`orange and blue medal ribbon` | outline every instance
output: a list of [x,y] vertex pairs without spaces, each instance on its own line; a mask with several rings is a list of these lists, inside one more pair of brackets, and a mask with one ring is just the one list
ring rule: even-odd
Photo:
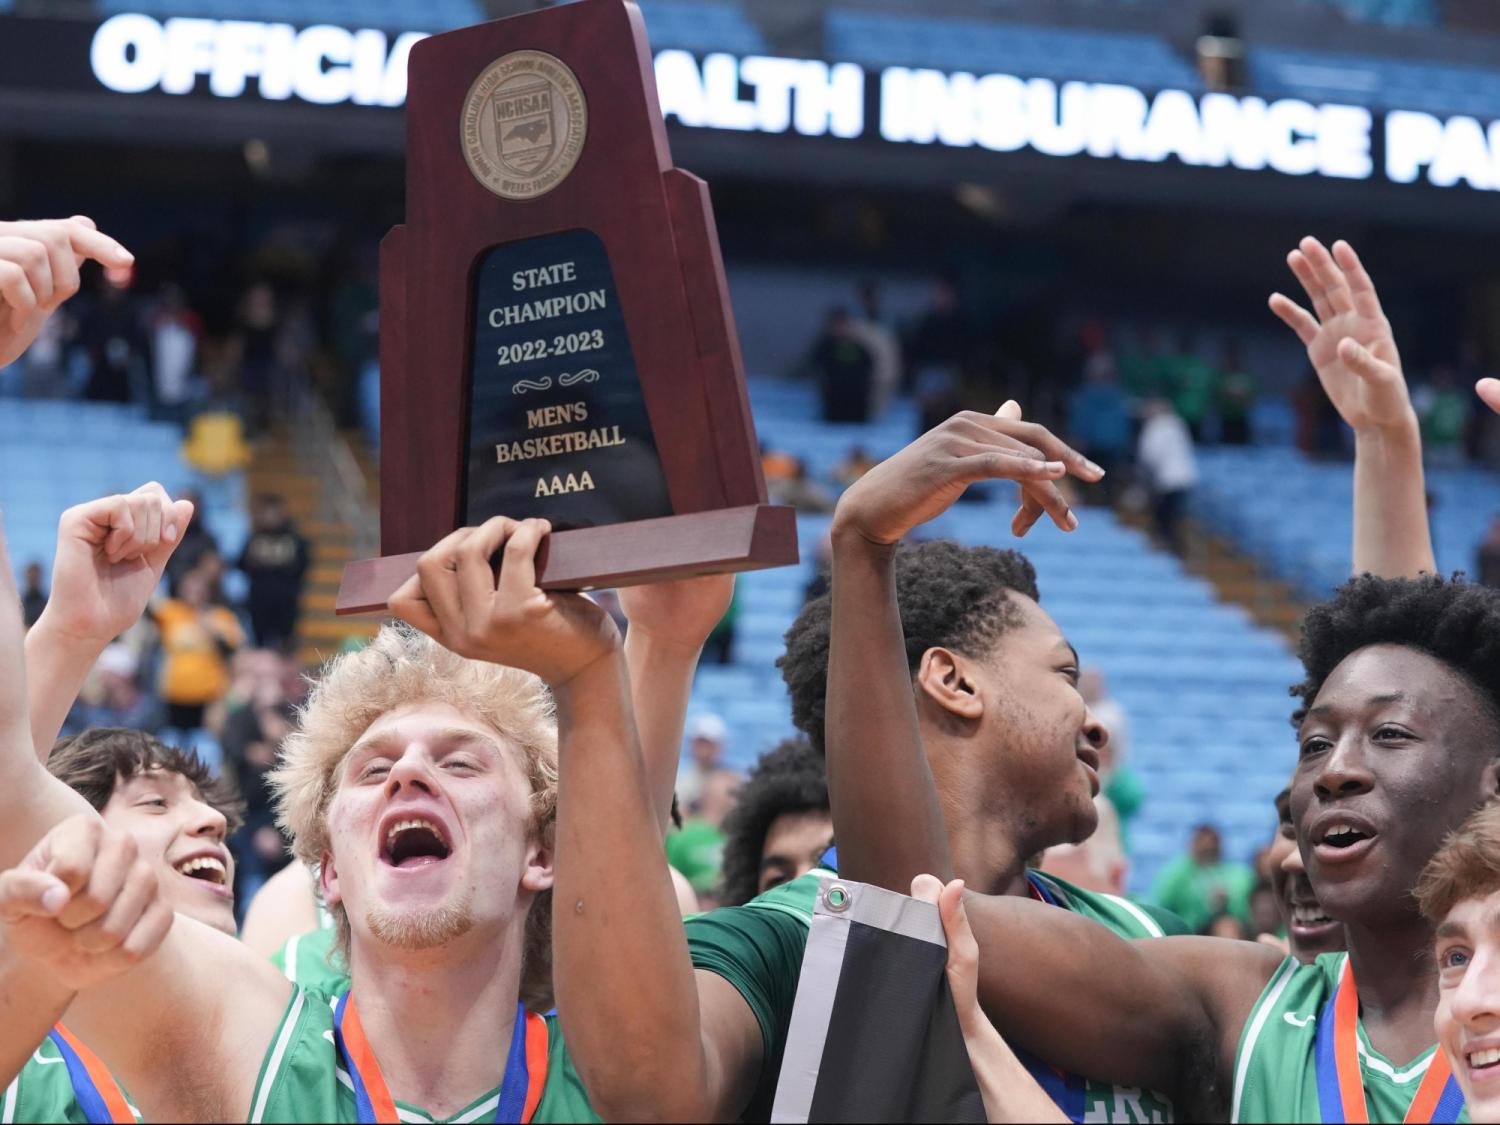
[[[548,1065],[548,1031],[544,1018],[526,1011],[523,1004],[518,1003],[507,1063],[499,1094],[494,1122],[530,1123],[540,1101]],[[398,1121],[396,1107],[359,1019],[356,1005],[347,990],[339,999],[335,1011],[335,1038],[353,1085],[359,1122],[384,1125]]]
[[[1351,964],[1346,960],[1339,984],[1319,1015],[1315,1051],[1316,1074],[1322,1122],[1338,1125],[1367,1125],[1369,1118],[1358,1054],[1358,1016],[1359,1002]],[[1448,1125],[1457,1121],[1464,1106],[1464,1098],[1443,1051],[1436,1049],[1406,1115],[1405,1123],[1430,1122]]]
[[135,1118],[121,1089],[101,1060],[59,1023],[48,1036],[63,1059],[78,1103],[87,1121],[94,1125],[110,1125],[114,1123],[133,1123]]

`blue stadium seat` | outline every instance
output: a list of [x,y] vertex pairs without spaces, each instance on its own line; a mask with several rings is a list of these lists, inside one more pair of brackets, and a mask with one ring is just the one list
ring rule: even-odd
[[730,3],[690,3],[679,0],[638,0],[653,49],[675,48],[701,53],[721,51],[742,55],[765,54],[768,49],[764,37],[740,6]]
[[1469,114],[1490,117],[1500,115],[1500,70],[1455,64],[1445,64],[1283,47],[1257,47],[1249,56],[1252,84],[1257,92],[1269,97],[1289,96],[1312,101],[1326,101],[1423,111],[1438,115]]
[[103,13],[138,12],[159,17],[185,16],[215,19],[241,19],[289,23],[299,26],[327,23],[350,28],[375,27],[390,30],[415,30],[437,32],[482,22],[486,19],[482,5],[476,0],[424,0],[420,5],[404,0],[97,0]]
[[1203,87],[1195,68],[1161,39],[1151,35],[954,19],[834,10],[827,15],[826,42],[829,56],[877,66],[927,67],[977,73],[1010,73],[1025,77],[1128,83],[1149,89],[1169,87],[1196,91]]

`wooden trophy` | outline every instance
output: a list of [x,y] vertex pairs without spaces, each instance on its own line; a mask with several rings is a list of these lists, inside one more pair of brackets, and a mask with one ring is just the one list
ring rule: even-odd
[[383,239],[380,259],[381,558],[351,562],[344,571],[336,609],[342,614],[381,611],[424,551],[455,529],[499,515],[549,518],[554,528],[538,554],[540,583],[548,589],[589,589],[793,564],[798,560],[794,511],[768,503],[706,183],[672,166],[642,16],[627,0],[582,0],[428,38],[411,50],[407,115],[407,221]]

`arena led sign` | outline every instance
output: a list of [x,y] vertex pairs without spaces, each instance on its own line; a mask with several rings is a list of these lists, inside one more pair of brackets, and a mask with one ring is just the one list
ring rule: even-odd
[[[1381,176],[1392,182],[1500,191],[1500,123],[1396,110],[1379,119],[1363,106],[1165,90],[1149,93],[1127,85],[889,67],[872,75],[854,63],[664,50],[654,60],[663,115],[686,127],[952,147],[1143,162],[1178,161],[1186,165],[1273,171],[1284,175],[1366,180]],[[103,21],[93,36],[89,58],[95,79],[112,92],[185,95],[205,90],[211,95],[397,108],[405,102],[407,54],[424,33],[390,35],[380,30],[188,18],[158,19],[128,12]]]
[[104,21],[94,35],[89,56],[95,77],[109,90],[131,94],[157,89],[169,94],[192,94],[201,76],[206,76],[211,94],[234,99],[245,94],[253,79],[256,94],[270,100],[296,99],[326,105],[350,102],[361,105],[399,107],[406,99],[407,57],[412,45],[426,36],[408,32],[389,41],[385,32],[371,29],[353,31],[330,25],[316,25],[298,30],[287,24],[172,17],[163,22],[142,14],[121,14]]

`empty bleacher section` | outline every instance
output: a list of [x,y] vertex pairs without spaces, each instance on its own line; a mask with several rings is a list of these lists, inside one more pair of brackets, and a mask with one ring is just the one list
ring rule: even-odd
[[1379,109],[1397,108],[1440,114],[1471,114],[1488,117],[1500,112],[1500,71],[1473,66],[1439,64],[1422,61],[1379,58],[1332,52],[1268,46],[1256,48],[1249,57],[1254,91],[1268,97],[1288,96],[1316,102],[1327,101],[1364,105]]
[[[1202,479],[1196,500],[1200,518],[1272,572],[1292,584],[1308,599],[1322,599],[1350,576],[1352,534],[1352,474],[1348,464],[1314,462],[1292,447],[1200,450],[1199,462]],[[1500,483],[1493,474],[1477,469],[1429,469],[1425,481],[1435,501],[1430,517],[1439,571],[1474,571],[1478,547],[1500,502]]]
[[768,50],[764,37],[742,8],[732,3],[698,3],[687,0],[640,0],[639,6],[646,22],[652,45],[658,48],[670,47],[701,53],[724,51],[742,55],[762,54]]
[[[1014,544],[1007,529],[1015,504],[1007,487],[982,503],[961,503],[927,529],[968,544],[1019,545],[1037,566],[1043,602],[1089,664],[1100,666],[1113,694],[1130,714],[1129,759],[1142,775],[1149,799],[1131,827],[1132,889],[1143,890],[1169,858],[1182,851],[1189,826],[1210,818],[1223,828],[1229,855],[1246,860],[1268,837],[1274,824],[1271,800],[1291,773],[1294,745],[1286,687],[1299,679],[1299,667],[1279,635],[1255,627],[1242,609],[1217,602],[1205,581],[1185,575],[1175,559],[1153,549],[1139,532],[1122,526],[1103,508],[1083,511],[1082,527],[1071,536],[1040,526],[1024,542]],[[732,762],[742,768],[790,730],[789,707],[774,662],[783,649],[782,637],[801,605],[816,548],[830,517],[800,516],[803,567],[743,574],[733,664],[699,669],[694,708],[718,712],[733,729]],[[812,387],[778,381],[753,380],[750,389],[761,439],[806,459],[813,474],[823,476],[856,442],[880,458],[902,447],[914,435],[915,419],[909,404],[899,403],[883,420],[865,426],[829,426],[819,422]]]
[[1012,73],[1024,76],[1129,83],[1151,88],[1166,87],[1194,90],[1202,86],[1194,68],[1163,40],[1151,35],[1055,28],[972,20],[928,18],[833,9],[826,18],[826,47],[830,58],[881,66],[928,67],[978,73]]
[[206,511],[202,515],[226,559],[236,559],[248,534],[242,478],[238,474],[215,480],[200,477],[180,457],[182,430],[175,424],[149,421],[140,409],[114,404],[6,399],[0,406],[0,503],[13,566],[18,570],[34,560],[50,572],[59,514],[69,506],[115,492],[129,491],[150,480],[157,480],[172,493],[193,485],[204,490]]

